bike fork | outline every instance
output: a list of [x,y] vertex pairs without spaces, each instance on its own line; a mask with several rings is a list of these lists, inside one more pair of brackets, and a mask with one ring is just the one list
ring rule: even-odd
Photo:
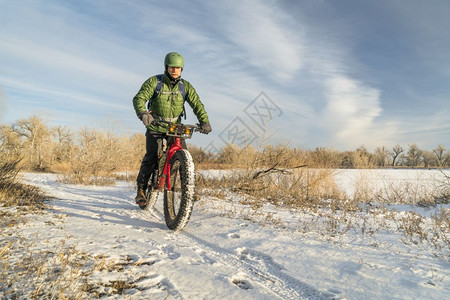
[[163,174],[160,177],[158,181],[157,189],[159,190],[163,190],[166,185],[168,191],[171,191],[170,175],[171,167],[170,162],[173,156],[178,150],[182,150],[181,142],[180,138],[175,138],[175,139],[171,144],[168,149],[166,159],[163,170]]

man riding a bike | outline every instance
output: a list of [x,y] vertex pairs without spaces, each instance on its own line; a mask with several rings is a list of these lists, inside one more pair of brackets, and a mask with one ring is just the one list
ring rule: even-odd
[[[175,122],[179,123],[184,112],[184,102],[186,101],[191,107],[199,122],[201,132],[207,134],[212,130],[205,108],[194,88],[189,82],[181,78],[181,74],[184,67],[184,59],[179,53],[171,52],[165,56],[164,63],[165,70],[164,74],[151,77],[145,81],[140,89],[133,99],[133,104],[136,114],[146,127],[146,152],[143,158],[137,180],[137,189],[136,204],[141,205],[145,205],[147,201],[145,192],[148,186],[149,179],[156,165],[158,154],[158,144],[161,144],[162,139],[166,139],[167,126],[163,123],[152,124],[153,121]],[[184,144],[182,148],[186,148]]]

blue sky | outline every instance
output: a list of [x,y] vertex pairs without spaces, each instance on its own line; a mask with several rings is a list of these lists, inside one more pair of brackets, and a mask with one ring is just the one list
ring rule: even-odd
[[[131,100],[147,77],[163,72],[163,57],[169,51],[179,51],[185,58],[185,67],[182,76],[194,85],[206,108],[214,130],[209,136],[197,135],[192,142],[205,147],[211,146],[220,147],[232,140],[232,129],[243,134],[253,135],[256,141],[263,139],[304,148],[326,147],[342,150],[354,150],[362,144],[373,151],[374,147],[417,144],[422,148],[430,150],[441,144],[450,149],[450,2],[433,0],[361,1],[353,0],[331,1],[178,1],[67,1],[26,1],[0,0],[0,122],[9,124],[32,115],[42,116],[50,125],[61,125],[73,128],[107,126],[126,134],[144,132],[143,126],[135,115]],[[252,111],[261,113],[263,128],[251,116]],[[189,123],[196,121],[192,111],[187,107]],[[262,104],[268,104],[273,109],[264,111]]]

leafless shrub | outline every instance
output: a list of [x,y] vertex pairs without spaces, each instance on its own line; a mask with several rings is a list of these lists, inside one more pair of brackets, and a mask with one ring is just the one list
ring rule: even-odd
[[436,203],[439,204],[449,204],[450,202],[450,176],[442,171],[440,171],[442,176],[439,180],[438,178],[438,182],[440,189],[440,194],[435,197]]
[[361,203],[369,203],[375,199],[376,197],[376,188],[373,183],[370,179],[370,175],[366,172],[361,172],[356,179],[355,183],[355,191],[353,197],[354,200]]
[[[117,137],[110,132],[106,132],[89,129],[83,129],[80,134],[80,144],[70,150],[72,154],[69,161],[70,165],[70,172],[60,176],[60,180],[67,183],[91,184],[98,185],[106,185],[113,184],[115,180],[115,173],[124,169],[128,169],[133,164],[135,169],[138,161],[134,151],[129,151],[129,144],[137,145],[139,141],[146,145],[141,140],[139,136],[134,136],[130,139]],[[143,147],[136,147],[140,149]]]
[[390,164],[389,159],[390,155],[388,150],[383,146],[381,147],[377,147],[373,156],[373,158],[375,166],[380,167],[384,167],[389,165]]
[[24,184],[20,182],[17,176],[19,170],[18,165],[21,160],[17,157],[0,157],[0,206],[13,206],[17,205],[24,206],[30,206],[38,208],[43,207],[44,194],[36,187]]
[[312,151],[306,151],[306,160],[308,166],[316,168],[340,168],[342,158],[338,151],[321,147],[320,147]]
[[428,239],[435,249],[440,253],[447,251],[447,255],[450,248],[450,210],[442,209],[437,213],[431,216],[433,230],[428,234],[430,235]]
[[188,144],[187,147],[191,155],[196,166],[203,164],[211,163],[212,162],[214,158],[212,157],[215,156],[211,153],[208,153],[201,148],[196,146],[192,144]]
[[10,126],[0,125],[0,155],[18,155],[22,158],[21,165],[25,170],[40,171],[50,171],[62,173],[73,173],[74,182],[78,182],[79,174],[84,173],[82,182],[91,182],[85,178],[93,176],[109,176],[111,172],[117,171],[134,170],[138,169],[140,161],[145,152],[145,138],[143,134],[136,134],[132,136],[119,137],[113,134],[112,130],[105,130],[83,129],[76,135],[66,128],[60,126],[54,127],[48,126],[39,116],[33,116],[28,119],[19,120]]
[[[251,150],[249,155],[245,155],[249,149],[239,151],[234,147],[228,147],[227,163],[240,161],[239,166],[246,168],[237,169],[227,176],[216,178],[200,178],[197,182],[198,190],[221,190],[226,189],[243,194],[249,195],[244,199],[256,209],[267,203],[292,207],[311,206],[319,207],[320,205],[335,206],[342,198],[342,194],[334,182],[333,171],[329,169],[307,169],[303,162],[305,155],[298,155],[300,151],[291,149],[286,146],[268,146],[260,151]],[[239,161],[241,156],[247,159]],[[330,201],[326,199],[336,199],[336,201]]]
[[411,212],[400,218],[399,226],[398,229],[403,232],[404,236],[404,242],[411,242],[416,245],[423,242],[427,240],[428,235],[425,229],[424,222],[424,217],[415,213]]

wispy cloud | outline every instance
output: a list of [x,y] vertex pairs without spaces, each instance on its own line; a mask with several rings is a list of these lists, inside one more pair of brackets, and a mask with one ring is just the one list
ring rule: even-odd
[[328,128],[333,128],[334,134],[334,144],[347,145],[353,143],[365,144],[372,139],[367,133],[373,129],[375,118],[379,116],[381,112],[379,97],[379,91],[373,88],[366,86],[355,80],[342,76],[336,76],[327,80],[325,85],[327,89],[326,94],[327,104],[323,112],[323,117],[327,122]]
[[[49,103],[51,99],[59,99],[60,104],[54,106],[62,108],[76,107],[82,107],[83,105],[87,105],[92,108],[99,109],[106,106],[110,109],[115,110],[122,110],[128,108],[128,105],[117,103],[113,103],[105,99],[99,98],[89,94],[82,93],[72,90],[64,90],[57,87],[45,87],[31,83],[13,80],[0,76],[0,80],[5,86],[12,90],[25,92],[25,94],[36,95],[40,95],[40,97],[47,97]],[[35,107],[40,105],[45,109],[53,108],[40,101],[35,101]]]
[[[305,3],[301,1],[287,4],[276,1],[231,1],[215,2],[201,1],[181,2],[176,10],[171,2],[127,1],[96,1],[65,2],[51,1],[29,1],[24,5],[12,1],[6,2],[0,14],[0,61],[2,68],[0,83],[10,97],[15,97],[11,103],[17,108],[21,105],[21,97],[32,95],[39,101],[39,106],[60,111],[66,107],[84,107],[86,111],[98,110],[97,119],[108,112],[117,113],[123,121],[134,125],[136,130],[141,130],[142,126],[132,113],[131,99],[148,76],[163,72],[163,55],[169,51],[179,51],[186,57],[186,66],[183,76],[195,86],[206,106],[215,130],[209,138],[223,129],[263,90],[285,113],[276,125],[282,135],[294,122],[298,124],[294,137],[290,131],[287,137],[314,145],[345,148],[361,145],[395,144],[408,133],[399,129],[408,128],[422,136],[447,130],[446,119],[435,116],[427,132],[420,133],[421,127],[400,113],[390,114],[386,99],[398,101],[397,107],[401,107],[402,93],[388,94],[395,84],[374,79],[373,72],[377,66],[367,65],[356,45],[364,31],[354,24],[371,24],[358,15],[353,15],[352,24],[347,24],[347,15],[328,2]],[[436,52],[442,58],[442,52],[437,51],[439,44],[431,33],[426,19],[420,21],[420,31]],[[443,66],[440,72],[441,95],[435,95],[444,112],[449,108],[443,99],[448,92],[442,84],[446,72]],[[407,86],[406,75],[398,76],[394,69],[385,65],[383,72],[399,79],[398,83]],[[404,17],[401,24],[410,24],[412,18]],[[9,109],[11,117],[22,109]],[[439,13],[439,23],[447,23]],[[365,46],[365,52],[378,51]],[[407,16],[415,16],[419,12],[413,11]],[[371,22],[379,23],[375,15]],[[389,32],[383,32],[383,36],[389,37]]]
[[224,38],[234,45],[240,54],[242,62],[249,65],[247,67],[257,69],[271,77],[275,81],[280,81],[293,79],[298,71],[303,67],[303,57],[302,32],[301,28],[294,27],[292,17],[277,7],[276,3],[271,2],[253,1],[241,1],[239,5],[229,4],[219,4],[215,12],[220,25],[223,26],[223,30]]
[[137,74],[109,64],[103,63],[99,60],[95,60],[83,57],[83,52],[77,55],[69,53],[65,51],[53,48],[51,45],[47,46],[20,39],[9,39],[0,41],[1,52],[7,53],[11,57],[16,57],[25,66],[31,69],[27,71],[45,72],[49,75],[54,72],[53,76],[67,76],[68,79],[75,77],[85,77],[87,73],[89,77],[102,78],[117,83],[126,80],[134,81],[140,79]]

